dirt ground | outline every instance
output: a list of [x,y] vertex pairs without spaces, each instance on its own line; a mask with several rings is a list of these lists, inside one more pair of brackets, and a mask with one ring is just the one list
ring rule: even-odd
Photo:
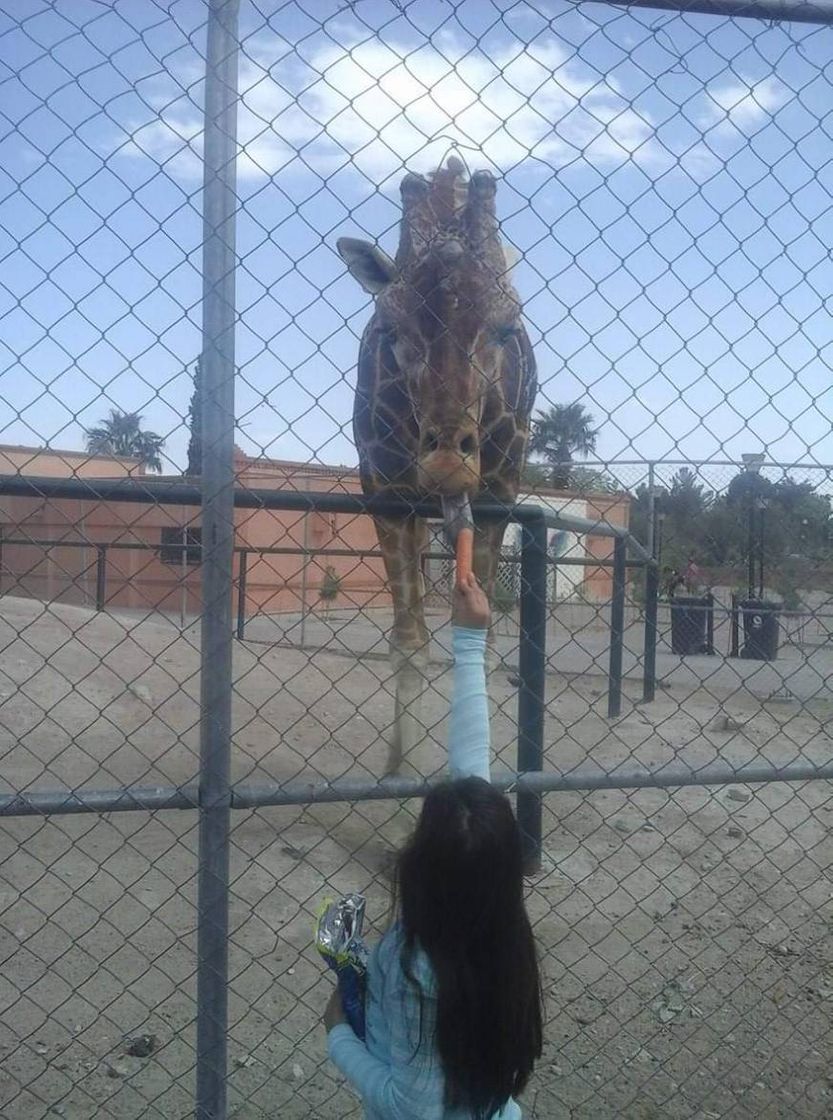
[[[833,796],[829,782],[547,795],[544,810],[545,846],[543,872],[529,883],[528,903],[540,946],[548,1015],[546,1051],[523,1103],[526,1117],[585,1120],[787,1120],[829,1117],[833,1111],[833,840]],[[0,829],[0,1113],[5,1120],[184,1120],[193,1116],[197,819],[192,811],[3,819]],[[330,984],[310,947],[314,915],[323,897],[353,889],[366,892],[373,933],[383,930],[389,910],[389,854],[409,832],[418,804],[366,803],[235,812],[232,855],[229,1114],[237,1120],[358,1118],[358,1104],[325,1060],[320,1016]],[[143,621],[5,597],[0,603],[0,791],[180,784],[195,777],[198,733],[198,628],[181,633],[158,615]],[[639,706],[638,658],[634,658],[622,718],[608,722],[601,655],[573,674],[555,656],[548,679],[547,765],[562,770],[757,760],[830,759],[828,673],[803,663],[826,683],[808,695],[760,693],[709,658],[695,681],[667,673],[655,705]],[[392,709],[388,664],[376,648],[304,651],[254,641],[235,645],[234,780],[251,781],[379,776]],[[427,738],[414,764],[427,775],[442,770],[449,676],[440,648],[424,707]],[[490,676],[496,768],[514,768],[516,690],[504,666]],[[508,665],[516,638],[509,630],[497,642]],[[572,650],[591,640],[574,633]]]

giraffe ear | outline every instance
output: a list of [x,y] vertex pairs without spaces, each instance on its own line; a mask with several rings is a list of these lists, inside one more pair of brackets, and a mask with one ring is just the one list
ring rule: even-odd
[[352,275],[366,292],[375,295],[382,291],[395,277],[397,273],[396,265],[390,257],[375,245],[369,242],[344,236],[337,241],[337,250]]

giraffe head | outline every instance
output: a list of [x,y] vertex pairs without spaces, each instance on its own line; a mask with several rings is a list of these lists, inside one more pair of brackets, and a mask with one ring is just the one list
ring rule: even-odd
[[428,491],[449,496],[477,490],[480,482],[480,456],[485,402],[499,388],[501,367],[508,347],[518,346],[521,327],[519,299],[509,279],[509,262],[498,232],[495,206],[496,184],[490,172],[478,171],[468,180],[461,162],[453,157],[429,178],[408,173],[401,184],[402,216],[399,247],[394,261],[374,244],[349,238],[339,239],[338,250],[353,276],[375,299],[375,315],[368,329],[377,342],[381,376],[400,377],[410,402],[418,443],[416,451],[420,485]]

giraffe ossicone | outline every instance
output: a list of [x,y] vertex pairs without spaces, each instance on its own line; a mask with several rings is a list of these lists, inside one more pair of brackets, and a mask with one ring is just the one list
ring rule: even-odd
[[[463,163],[455,156],[427,177],[406,173],[401,185],[402,214],[399,241],[394,259],[373,243],[352,238],[340,238],[337,248],[352,275],[375,300],[374,312],[364,331],[359,350],[353,424],[363,489],[367,494],[390,493],[406,499],[487,496],[510,507],[517,495],[526,453],[531,413],[537,386],[534,354],[523,322],[521,304],[510,275],[513,262],[500,237],[496,209],[497,183],[489,171],[477,171],[467,179]],[[396,690],[395,711],[387,773],[399,773],[404,764],[418,772],[413,753],[427,733],[420,717],[430,639],[425,621],[422,559],[428,539],[424,520],[414,517],[375,519],[393,603],[391,642]],[[506,523],[490,522],[475,526],[474,572],[491,595]]]

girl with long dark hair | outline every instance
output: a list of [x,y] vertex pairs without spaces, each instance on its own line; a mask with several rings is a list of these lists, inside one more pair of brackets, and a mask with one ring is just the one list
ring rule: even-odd
[[449,736],[449,780],[428,793],[414,833],[397,860],[397,919],[371,953],[366,1004],[366,1040],[361,1042],[344,1019],[338,991],[333,994],[325,1015],[330,1058],[363,1098],[366,1120],[518,1120],[522,1112],[514,1099],[526,1086],[542,1045],[542,1007],[538,967],[532,932],[524,906],[521,838],[507,798],[489,785],[489,730],[485,670],[486,634],[490,619],[488,599],[472,577],[455,592],[453,639],[454,687]]

